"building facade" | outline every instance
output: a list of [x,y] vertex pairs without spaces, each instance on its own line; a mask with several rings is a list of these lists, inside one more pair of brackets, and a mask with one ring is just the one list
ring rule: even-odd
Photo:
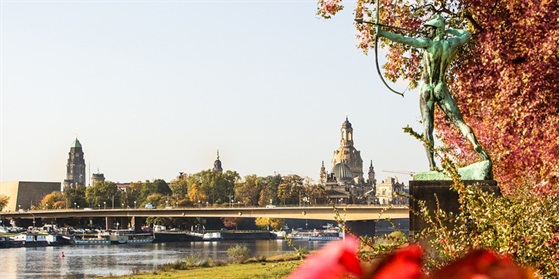
[[0,182],[0,193],[9,197],[8,204],[1,211],[13,212],[19,210],[40,209],[40,203],[45,196],[55,191],[61,191],[61,182],[45,182],[23,181],[17,181],[15,182]]
[[72,144],[69,154],[67,165],[66,179],[64,181],[64,190],[77,187],[79,185],[86,186],[86,166],[85,162],[83,149],[81,144],[77,138],[76,138]]
[[336,199],[337,202],[350,203],[359,203],[370,202],[374,197],[374,189],[376,182],[374,168],[371,161],[366,179],[364,178],[363,163],[360,152],[355,148],[354,144],[353,127],[346,116],[346,120],[342,123],[340,144],[339,148],[334,151],[331,171],[327,172],[323,161],[320,173],[320,183],[325,186],[327,193],[331,199]]

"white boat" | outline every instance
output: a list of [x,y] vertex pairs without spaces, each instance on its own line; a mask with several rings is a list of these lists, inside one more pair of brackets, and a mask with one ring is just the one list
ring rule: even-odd
[[151,243],[156,239],[152,233],[136,233],[131,230],[112,230],[109,239],[112,244],[140,244]]
[[217,232],[214,232],[210,233],[204,233],[202,239],[206,241],[215,241],[220,240],[222,239],[221,234],[222,233]]
[[96,237],[86,237],[85,235],[79,236],[74,236],[70,241],[70,243],[77,245],[106,245],[111,244],[111,240],[109,239],[110,235],[109,233],[102,231],[98,233]]
[[46,234],[21,233],[11,237],[12,240],[17,241],[22,241],[24,247],[43,247],[48,246],[48,242],[46,238]]
[[332,224],[328,224],[325,226],[323,226],[323,230],[301,231],[294,230],[286,237],[296,240],[321,241],[328,241],[335,240],[343,238],[343,234],[338,227],[334,227]]

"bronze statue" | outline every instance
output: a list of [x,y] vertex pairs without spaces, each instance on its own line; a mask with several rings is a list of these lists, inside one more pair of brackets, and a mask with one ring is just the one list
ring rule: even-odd
[[482,159],[492,163],[488,154],[482,147],[478,141],[472,129],[465,122],[454,100],[450,94],[446,81],[446,71],[460,47],[470,39],[471,35],[468,31],[449,28],[445,30],[445,21],[443,17],[439,15],[435,15],[429,21],[424,24],[428,30],[428,34],[426,37],[418,38],[409,37],[383,30],[380,24],[376,24],[377,36],[384,37],[392,41],[409,45],[413,47],[424,49],[424,53],[422,61],[422,74],[420,88],[420,106],[424,130],[425,138],[429,146],[425,146],[431,170],[437,169],[432,149],[434,145],[433,131],[434,127],[434,108],[435,102],[442,109],[445,114],[459,130],[463,136],[469,140],[473,145],[474,149]]

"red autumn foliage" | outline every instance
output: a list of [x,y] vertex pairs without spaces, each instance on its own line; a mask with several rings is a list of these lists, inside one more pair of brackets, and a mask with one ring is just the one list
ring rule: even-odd
[[[416,30],[435,12],[440,12],[447,18],[449,26],[469,29],[473,34],[472,39],[459,55],[449,69],[448,78],[449,87],[466,121],[474,130],[479,140],[493,158],[495,178],[505,192],[526,184],[535,186],[540,193],[559,193],[559,57],[559,2],[547,0],[505,1],[462,0],[438,1],[397,1],[381,0],[380,21],[385,24]],[[405,78],[414,88],[419,79],[420,52],[396,43],[385,42],[389,45],[388,61],[384,66],[388,79]],[[437,133],[445,146],[450,147],[457,159],[466,164],[477,160],[477,156],[468,144],[439,111],[436,117]],[[375,31],[370,25],[356,24],[359,46],[366,51],[375,45],[370,43]],[[355,17],[364,17],[377,7],[364,0],[358,0],[355,7]],[[340,10],[330,7],[328,11],[321,11],[329,16]]]

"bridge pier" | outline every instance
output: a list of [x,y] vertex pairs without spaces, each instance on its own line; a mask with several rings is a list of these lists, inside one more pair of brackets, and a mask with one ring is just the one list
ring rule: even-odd
[[373,237],[375,234],[375,220],[360,220],[358,221],[345,221],[345,224],[347,228],[348,228],[350,232],[358,236],[363,236],[368,235],[366,236]]
[[105,230],[110,230],[114,228],[114,218],[112,217],[105,217],[105,223],[106,225]]

